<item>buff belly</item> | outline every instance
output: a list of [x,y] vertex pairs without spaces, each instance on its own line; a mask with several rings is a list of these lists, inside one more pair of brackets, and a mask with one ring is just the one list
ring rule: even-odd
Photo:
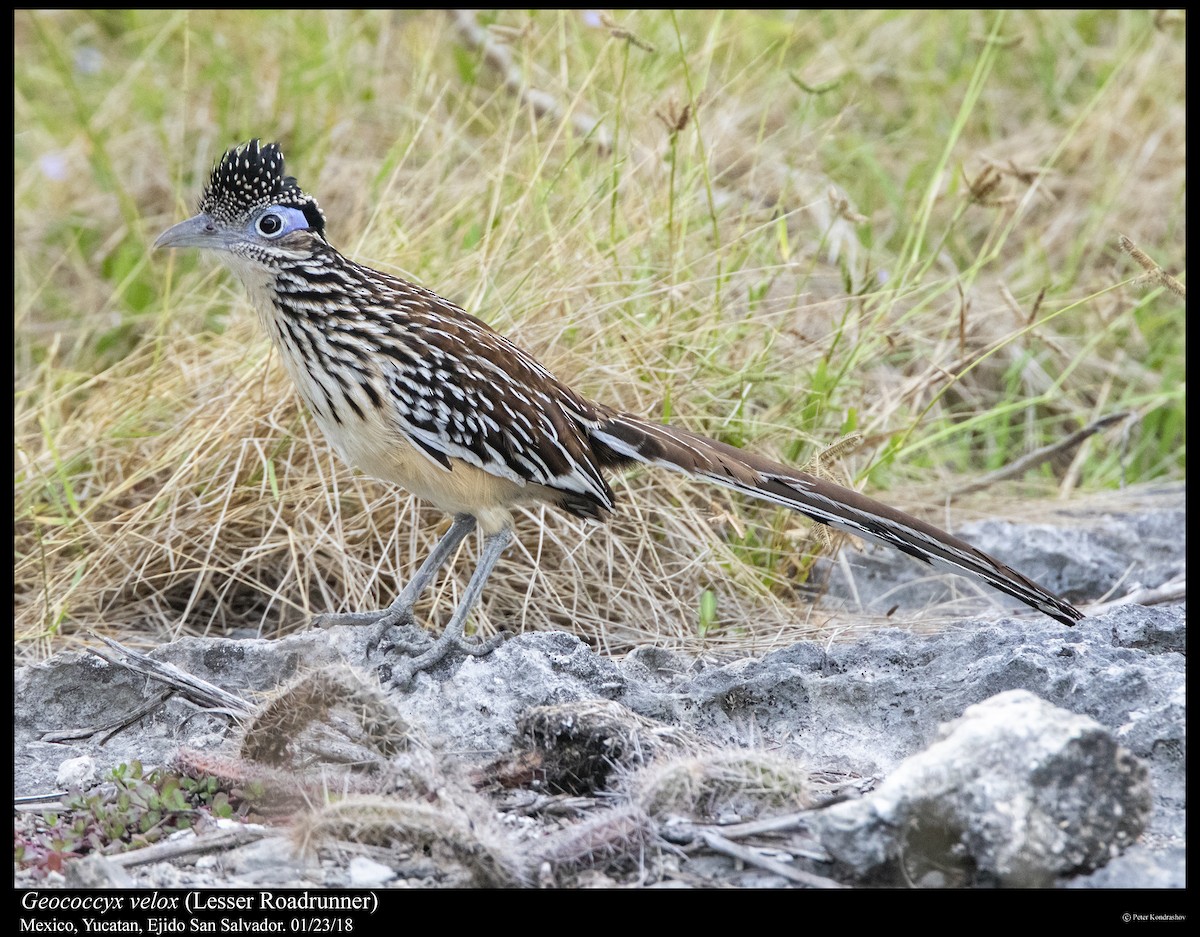
[[367,420],[360,421],[353,417],[344,424],[317,416],[318,423],[337,452],[349,464],[376,478],[397,484],[418,497],[451,514],[469,514],[475,517],[483,534],[491,534],[511,524],[511,510],[514,506],[540,499],[541,486],[520,484],[491,474],[459,459],[451,458],[451,469],[446,469],[394,430],[383,425],[383,421],[369,414]]

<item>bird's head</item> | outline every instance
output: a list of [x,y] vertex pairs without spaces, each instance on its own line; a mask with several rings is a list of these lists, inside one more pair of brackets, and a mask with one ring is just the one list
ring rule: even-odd
[[263,145],[256,139],[226,152],[214,167],[198,205],[198,214],[169,228],[156,239],[154,247],[205,248],[228,252],[243,260],[268,260],[273,254],[303,252],[313,246],[313,239],[324,242],[325,218],[316,201],[300,189],[294,177],[285,175],[283,156],[278,143]]

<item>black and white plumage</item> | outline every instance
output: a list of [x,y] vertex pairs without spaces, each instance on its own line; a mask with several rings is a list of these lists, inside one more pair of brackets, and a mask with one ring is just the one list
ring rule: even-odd
[[930,565],[971,576],[1068,625],[1083,617],[1075,608],[1019,573],[950,534],[856,492],[699,435],[643,420],[583,398],[509,340],[433,291],[347,260],[327,242],[321,208],[285,172],[280,147],[253,141],[227,152],[214,168],[196,216],[163,232],[155,246],[214,248],[242,280],[304,402],[341,456],[367,473],[397,483],[457,517],[451,531],[389,610],[325,618],[378,625],[374,642],[394,623],[410,621],[413,601],[464,536],[477,525],[485,536],[485,553],[442,640],[402,670],[401,680],[441,658],[451,646],[482,652],[460,640],[465,619],[493,564],[511,536],[512,510],[519,505],[548,501],[578,516],[600,519],[615,508],[603,471],[641,462],[664,466],[799,511],[811,519],[896,548]]

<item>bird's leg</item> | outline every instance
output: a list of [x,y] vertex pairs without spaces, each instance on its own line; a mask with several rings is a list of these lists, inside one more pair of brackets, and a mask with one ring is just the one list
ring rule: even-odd
[[417,672],[427,669],[439,661],[451,650],[456,648],[472,656],[484,656],[496,648],[503,640],[503,634],[478,643],[467,643],[463,638],[465,623],[482,590],[497,560],[512,538],[512,529],[507,527],[486,537],[478,564],[451,619],[440,638],[425,652],[411,659],[399,661],[393,668],[391,681],[398,686],[405,686]]
[[367,612],[323,614],[313,620],[316,627],[328,627],[336,625],[375,625],[374,630],[368,642],[367,651],[368,657],[374,651],[390,628],[394,626],[414,623],[413,606],[439,570],[476,525],[475,517],[465,514],[456,515],[450,528],[426,558],[413,578],[407,583],[393,603],[388,608]]

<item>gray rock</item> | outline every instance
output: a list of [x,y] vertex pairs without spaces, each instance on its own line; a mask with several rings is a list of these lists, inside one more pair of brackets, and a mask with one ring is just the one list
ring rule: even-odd
[[[642,715],[687,728],[712,744],[734,747],[764,746],[795,758],[816,772],[870,788],[873,777],[892,776],[906,759],[939,742],[937,727],[997,693],[1023,688],[1065,711],[1063,726],[1088,717],[1149,766],[1154,800],[1148,831],[1101,882],[1131,887],[1183,881],[1185,713],[1184,657],[1157,637],[1180,634],[1183,609],[1128,607],[1082,622],[1072,630],[1044,620],[966,623],[958,630],[923,637],[892,628],[840,643],[802,642],[764,657],[715,665],[674,652],[646,649],[619,663],[597,656],[569,634],[518,635],[488,657],[449,660],[406,693],[390,692],[395,705],[428,743],[468,770],[513,747],[520,715],[535,706],[598,698],[617,701]],[[102,770],[137,757],[145,765],[166,764],[179,747],[230,736],[231,723],[175,699],[101,747],[98,736],[53,746],[38,740],[40,732],[93,722],[136,707],[154,692],[142,678],[71,651],[17,672],[14,762],[17,794],[48,790],[64,757],[93,757]],[[330,629],[267,642],[190,638],[157,648],[155,654],[212,681],[240,689],[245,696],[293,678],[299,667],[348,660],[362,667],[363,629]],[[981,869],[998,880],[1015,881],[1022,873],[996,840],[983,838]],[[1047,854],[1084,856],[1082,863],[1042,869],[1087,868],[1102,861],[1097,836],[1069,843],[1044,842]],[[253,876],[259,881],[279,859],[271,857]],[[217,867],[214,882],[231,881]],[[1078,826],[1081,835],[1099,828]]]
[[1139,846],[1114,859],[1092,875],[1074,878],[1064,884],[1066,888],[1127,888],[1182,889],[1186,887],[1186,848],[1181,845],[1171,845],[1158,852]]
[[1053,704],[1098,721],[1136,755],[1153,764],[1156,803],[1155,826],[1166,834],[1183,836],[1184,779],[1184,657],[1179,654],[1122,647],[1113,639],[1113,621],[1127,622],[1132,614],[1152,628],[1171,628],[1185,617],[1182,608],[1130,608],[1083,621],[1071,630],[1045,620],[1004,620],[934,635],[916,635],[896,629],[878,630],[856,640],[824,645],[805,641],[763,657],[706,669],[690,679],[670,684],[680,696],[677,717],[708,735],[741,745],[751,724],[773,745],[780,745],[812,767],[869,776],[887,774],[905,758],[934,742],[938,724],[957,718],[969,706],[1010,689],[1026,689]]
[[[948,519],[948,529],[1068,599],[1096,598],[1116,588],[1120,594],[1165,583],[1186,573],[1186,527],[1185,488],[1183,484],[1148,485],[1056,506],[1045,522],[1025,524],[994,520],[957,525]],[[820,564],[827,586],[826,604],[862,608],[881,614],[895,607],[900,615],[924,614],[925,609],[954,601],[954,609],[963,616],[973,609],[1016,609],[1013,600],[949,574],[939,574],[895,551],[873,545],[845,555],[845,562]]]
[[371,888],[380,886],[398,877],[396,871],[390,867],[363,856],[355,856],[350,861],[348,869],[348,885],[353,888]]
[[61,763],[55,777],[55,786],[61,788],[86,788],[96,781],[97,777],[95,758],[85,755],[79,757],[67,759]]
[[900,764],[876,791],[859,800],[839,803],[817,813],[813,825],[826,849],[860,879],[922,882],[930,873],[967,882],[982,881],[1014,887],[1045,886],[1060,876],[1096,870],[1137,838],[1148,822],[1151,804],[1146,765],[1117,744],[1112,734],[1091,719],[1051,706],[1028,692],[1015,689],[968,708],[961,718],[941,727],[939,741]]
[[252,877],[256,884],[290,884],[304,879],[306,871],[310,873],[315,863],[298,851],[295,844],[286,836],[271,836],[231,849],[221,857],[220,864],[228,875]]
[[100,889],[121,888],[134,888],[137,883],[125,868],[101,855],[89,855],[77,861],[69,863],[63,868],[67,884],[74,888],[96,888]]

